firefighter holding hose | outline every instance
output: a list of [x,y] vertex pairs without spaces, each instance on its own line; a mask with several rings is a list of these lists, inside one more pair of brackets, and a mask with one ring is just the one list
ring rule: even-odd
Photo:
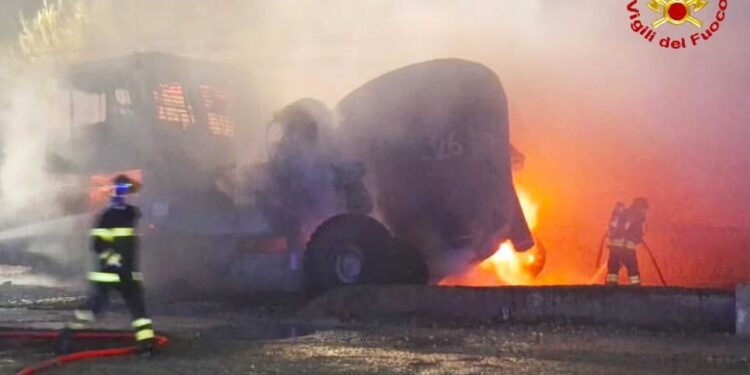
[[127,196],[137,190],[138,185],[124,174],[114,178],[110,205],[99,215],[91,232],[92,243],[98,265],[96,271],[88,273],[88,277],[91,287],[91,293],[83,308],[75,311],[75,320],[67,324],[57,343],[57,351],[66,352],[70,351],[75,330],[86,329],[103,310],[107,305],[110,291],[117,290],[124,300],[132,316],[132,326],[137,344],[142,351],[149,353],[153,352],[154,332],[151,319],[146,315],[143,289],[141,284],[142,275],[138,270],[138,240],[135,231],[140,215],[138,208],[127,203]]
[[608,263],[608,269],[606,281],[608,285],[618,285],[618,275],[620,268],[624,266],[627,270],[629,278],[629,285],[641,285],[641,280],[638,262],[636,254],[636,247],[643,242],[643,237],[645,233],[645,227],[646,213],[649,207],[646,198],[639,197],[634,199],[630,207],[617,206],[610,220],[607,238],[607,246],[610,252]]

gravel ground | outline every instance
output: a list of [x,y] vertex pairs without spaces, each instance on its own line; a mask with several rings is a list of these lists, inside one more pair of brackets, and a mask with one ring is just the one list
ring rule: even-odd
[[[215,301],[198,303],[176,302],[154,305],[156,326],[169,335],[173,343],[157,356],[149,358],[117,358],[75,363],[46,372],[50,374],[308,374],[652,374],[750,374],[750,340],[724,334],[673,332],[655,332],[597,327],[585,327],[550,325],[528,326],[433,320],[421,317],[395,318],[377,322],[310,321],[294,313],[305,301],[292,297],[251,299],[242,304]],[[45,304],[42,309],[32,303],[21,307],[11,307],[0,311],[0,326],[47,328],[60,326],[70,314],[69,310],[56,310],[54,304]],[[0,373],[12,374],[25,366],[51,357],[49,343],[21,343],[0,339]],[[122,313],[112,313],[100,324],[107,327],[127,327],[128,317]],[[35,292],[27,290],[26,298],[33,300]],[[58,298],[66,295],[53,294]]]

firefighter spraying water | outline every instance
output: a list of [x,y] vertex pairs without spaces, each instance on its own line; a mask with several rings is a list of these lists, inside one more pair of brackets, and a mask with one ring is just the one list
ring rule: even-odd
[[137,190],[137,184],[125,175],[119,175],[114,180],[110,205],[99,216],[94,227],[91,231],[92,249],[97,259],[97,269],[87,275],[91,285],[91,293],[85,305],[80,309],[75,311],[75,321],[68,323],[65,330],[58,340],[57,346],[58,352],[69,352],[76,330],[84,329],[100,315],[108,303],[110,291],[115,290],[121,294],[133,318],[132,325],[137,343],[145,353],[153,350],[154,333],[151,319],[147,317],[142,284],[142,275],[139,271],[138,260],[138,240],[135,232],[140,215],[138,208],[126,202],[127,196]]
[[636,248],[640,245],[644,245],[657,271],[662,283],[666,285],[660,269],[650,249],[646,244],[643,238],[646,230],[646,214],[649,208],[648,201],[642,197],[636,197],[628,208],[621,202],[617,202],[610,217],[607,233],[603,239],[603,243],[596,264],[600,264],[604,243],[609,251],[606,281],[606,285],[618,285],[619,269],[626,268],[630,285],[641,285],[642,282],[640,268],[637,257]]

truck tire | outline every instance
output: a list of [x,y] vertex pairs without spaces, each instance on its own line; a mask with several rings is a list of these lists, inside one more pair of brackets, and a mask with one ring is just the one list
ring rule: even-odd
[[391,258],[393,239],[388,229],[376,220],[366,215],[356,214],[341,214],[328,219],[316,229],[308,242],[304,258],[307,285],[311,291],[321,292],[337,286],[370,283],[386,282],[387,277],[383,271],[388,259]]

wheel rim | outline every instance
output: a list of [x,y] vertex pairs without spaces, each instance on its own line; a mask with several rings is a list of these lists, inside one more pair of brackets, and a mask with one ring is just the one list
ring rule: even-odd
[[346,245],[340,246],[336,249],[334,261],[334,268],[338,279],[341,283],[350,284],[357,282],[361,277],[364,259],[361,250],[355,246],[348,244]]

